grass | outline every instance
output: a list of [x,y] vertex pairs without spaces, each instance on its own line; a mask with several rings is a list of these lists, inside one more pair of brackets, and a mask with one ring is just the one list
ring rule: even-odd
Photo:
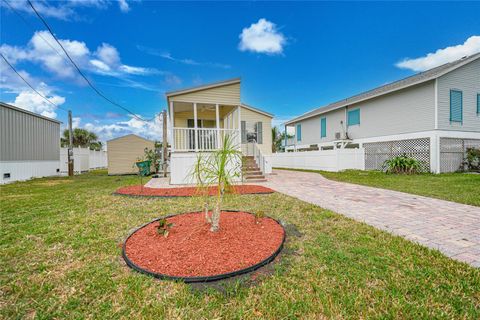
[[39,179],[1,187],[0,270],[0,318],[48,318],[131,319],[142,318],[171,319],[251,319],[392,318],[465,318],[478,319],[480,315],[480,270],[450,259],[439,253],[310,204],[280,194],[235,196],[226,200],[225,209],[243,209],[251,212],[262,211],[296,225],[303,237],[289,237],[286,250],[295,250],[297,254],[285,256],[275,267],[274,273],[250,287],[231,283],[225,292],[212,290],[200,292],[183,283],[156,280],[134,272],[125,266],[120,256],[120,245],[131,229],[161,215],[202,209],[201,204],[193,198],[163,199],[141,199],[110,195],[118,187],[138,183],[137,177],[109,177],[103,171],[70,178]]
[[388,174],[378,171],[347,170],[342,172],[332,172],[308,170],[298,170],[301,171],[316,172],[321,174],[325,177],[332,180],[393,190],[419,195],[441,199],[476,206],[480,206],[480,174],[475,174],[456,173],[440,174],[397,175],[393,174]]

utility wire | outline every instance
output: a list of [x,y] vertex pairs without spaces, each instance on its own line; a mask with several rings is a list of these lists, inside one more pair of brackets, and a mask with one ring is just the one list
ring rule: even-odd
[[55,35],[53,31],[48,24],[39,13],[35,8],[30,0],[27,0],[30,6],[33,10],[37,16],[42,22],[68,58],[78,72],[86,82],[97,94],[110,103],[120,108],[130,114],[137,119],[144,122],[149,122],[157,117],[156,114],[151,120],[145,120],[129,110],[129,109],[123,106],[112,100],[106,96],[98,89],[93,85],[70,56],[66,50],[58,39]]
[[3,59],[18,76],[35,92],[45,100],[57,108],[62,110],[68,112],[68,110],[61,107],[57,105],[50,100],[45,96],[38,91],[21,75],[14,67],[5,57],[1,52],[0,54]]

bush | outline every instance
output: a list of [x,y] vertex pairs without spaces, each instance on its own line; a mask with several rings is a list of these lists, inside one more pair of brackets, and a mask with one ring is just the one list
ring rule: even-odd
[[383,165],[383,169],[386,173],[401,174],[415,174],[421,172],[421,168],[420,161],[414,158],[408,156],[405,154],[403,155],[394,157],[385,161]]
[[466,157],[464,163],[468,171],[475,171],[479,172],[480,170],[480,148],[475,148],[471,147],[473,148],[467,148]]

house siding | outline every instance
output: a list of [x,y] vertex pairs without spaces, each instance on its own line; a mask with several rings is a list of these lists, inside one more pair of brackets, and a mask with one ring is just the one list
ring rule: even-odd
[[134,135],[128,135],[113,140],[107,141],[108,159],[108,175],[125,174],[133,174],[138,173],[138,169],[135,166],[136,159],[144,156],[144,148],[154,149],[154,142]]
[[[263,143],[258,145],[263,154],[267,155],[272,153],[272,118],[263,114],[241,107],[241,120],[246,122],[246,128],[247,132],[249,131],[254,132],[254,127],[256,122],[262,122],[262,133]],[[245,145],[242,145],[242,150],[245,150]]]
[[[334,110],[296,123],[302,123],[302,141],[296,144],[302,145],[329,142],[334,141],[336,132],[343,132],[341,121],[343,121],[343,127],[346,128],[346,111],[358,108],[360,109],[360,124],[347,127],[348,134],[351,139],[356,139],[397,134],[410,133],[422,131],[433,130],[435,125],[435,96],[434,81],[431,81],[421,84],[363,102],[356,103],[344,108]],[[320,119],[326,116],[327,126],[327,138],[320,138]]]
[[240,105],[240,83],[236,83],[234,84],[226,85],[213,88],[209,88],[193,92],[182,94],[177,95],[169,97],[169,101],[182,101],[186,102],[207,103],[231,105],[235,106]]
[[0,161],[59,161],[60,157],[60,124],[32,114],[4,106],[0,104]]
[[[480,60],[476,60],[453,71],[438,78],[438,129],[443,130],[449,130],[475,132],[480,132],[480,115],[477,114],[477,96],[480,92]],[[463,107],[462,122],[450,122],[450,90],[458,90],[462,91],[463,100],[462,107]]]

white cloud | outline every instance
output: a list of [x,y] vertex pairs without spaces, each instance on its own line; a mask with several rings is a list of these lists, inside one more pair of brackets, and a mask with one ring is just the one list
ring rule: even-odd
[[130,9],[129,5],[126,0],[118,0],[119,4],[119,7],[122,12],[126,12],[130,11]]
[[[79,0],[55,1],[37,0],[33,2],[35,8],[42,16],[64,20],[78,19],[81,18],[78,12],[77,8],[94,8],[102,10],[106,10],[112,3],[112,1],[104,0]],[[33,15],[36,13],[34,13],[26,0],[9,0],[9,5],[3,2],[5,1],[0,2],[1,7],[9,8],[10,6],[17,10]],[[120,10],[125,13],[130,11],[130,7],[126,0],[118,0]]]
[[156,56],[178,63],[195,66],[203,66],[217,68],[226,69],[230,69],[231,67],[230,65],[221,63],[213,62],[200,62],[193,59],[187,58],[179,58],[172,56],[169,52],[161,51],[156,49],[143,46],[137,45],[137,49],[150,55]]
[[395,64],[396,66],[403,69],[409,69],[418,72],[427,70],[458,59],[480,52],[480,36],[470,36],[463,44],[447,47],[428,54],[426,56],[412,59],[407,58]]
[[244,28],[240,36],[239,50],[244,51],[250,51],[259,53],[274,54],[280,54],[283,52],[283,48],[286,43],[286,38],[282,33],[278,31],[275,24],[263,18],[260,18],[257,23],[252,23],[249,28]]
[[[56,107],[45,100],[35,92],[32,90],[24,90],[19,93],[15,99],[11,104],[16,106],[44,116],[52,118],[56,118]],[[42,86],[35,89],[38,91],[56,105],[59,106],[65,103],[66,99],[63,97],[58,95],[52,94],[46,85],[42,85]]]
[[[48,31],[36,31],[26,46],[21,47],[4,44],[0,46],[0,50],[7,58],[10,62],[14,64],[20,61],[27,61],[39,64],[45,69],[58,77],[65,79],[79,79],[78,73],[65,55],[62,49]],[[102,43],[93,53],[88,47],[85,42],[75,40],[59,39],[60,42],[78,66],[83,70],[103,75],[117,77],[121,77],[125,75],[148,75],[160,73],[157,69],[122,64],[118,50],[113,46],[107,43]]]
[[100,140],[105,141],[120,136],[133,133],[148,139],[158,140],[162,140],[162,120],[160,116],[158,116],[151,121],[147,122],[141,121],[131,116],[129,120],[125,121],[119,121],[109,124],[103,124],[99,122],[85,124],[84,128],[97,134]]
[[79,117],[72,117],[72,128],[80,128],[81,118]]

